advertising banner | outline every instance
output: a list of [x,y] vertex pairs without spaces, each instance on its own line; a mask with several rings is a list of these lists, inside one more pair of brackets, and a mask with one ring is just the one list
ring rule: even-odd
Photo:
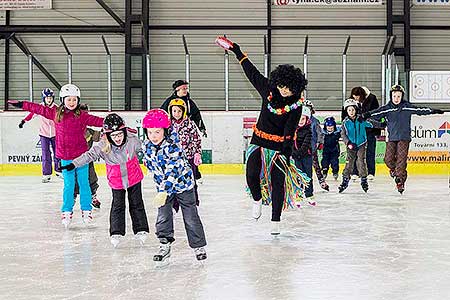
[[365,6],[382,5],[382,0],[274,0],[273,3],[276,6],[283,6],[294,5],[301,6],[299,5],[306,6],[312,6],[310,5],[319,6],[361,6],[361,5]]
[[0,3],[0,10],[12,10],[31,9],[51,9],[52,7],[52,0],[1,0]]

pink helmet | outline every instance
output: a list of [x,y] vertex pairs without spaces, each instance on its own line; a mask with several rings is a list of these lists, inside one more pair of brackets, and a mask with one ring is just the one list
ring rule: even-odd
[[171,124],[169,116],[167,112],[162,109],[150,109],[152,110],[148,111],[144,118],[143,117],[142,124],[143,128],[169,128]]

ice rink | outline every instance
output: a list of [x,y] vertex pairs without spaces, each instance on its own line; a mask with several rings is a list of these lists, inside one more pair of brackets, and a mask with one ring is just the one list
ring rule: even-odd
[[[0,224],[0,299],[322,299],[368,299],[437,300],[448,299],[450,292],[450,201],[447,177],[409,177],[404,195],[398,195],[391,179],[384,176],[377,177],[366,195],[357,183],[352,183],[342,195],[337,193],[337,182],[330,180],[331,192],[316,191],[317,206],[285,212],[282,217],[282,234],[277,238],[270,237],[270,209],[264,206],[262,218],[257,222],[250,220],[251,201],[244,192],[244,176],[206,176],[200,188],[200,214],[206,231],[208,259],[204,265],[199,265],[187,243],[181,216],[175,218],[175,241],[170,266],[156,270],[152,258],[159,244],[152,231],[145,246],[140,246],[132,234],[128,215],[127,234],[124,242],[116,250],[109,243],[109,224],[110,190],[104,177],[100,178],[99,196],[103,207],[95,213],[95,222],[91,229],[83,226],[77,201],[71,228],[65,231],[60,221],[62,182],[55,178],[49,184],[42,184],[39,177],[1,177],[0,184],[2,202]],[[155,189],[147,176],[144,182],[144,196],[149,222],[153,231],[157,211],[149,205]]]

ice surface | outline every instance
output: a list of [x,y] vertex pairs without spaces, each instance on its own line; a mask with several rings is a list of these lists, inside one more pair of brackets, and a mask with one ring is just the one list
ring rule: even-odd
[[[322,299],[418,299],[448,299],[450,292],[450,205],[448,179],[443,177],[410,177],[404,195],[400,197],[389,178],[381,176],[371,183],[368,195],[363,192],[358,183],[351,182],[350,187],[342,194],[337,193],[337,182],[331,179],[329,193],[316,189],[317,207],[309,207],[283,213],[282,235],[275,239],[270,236],[270,209],[264,206],[262,218],[257,223],[251,220],[251,202],[244,193],[244,176],[205,176],[204,184],[200,186],[200,215],[206,230],[208,259],[203,266],[196,263],[192,249],[188,248],[181,216],[177,215],[175,221],[176,241],[173,247],[171,263],[166,269],[155,269],[152,258],[158,247],[158,242],[152,232],[145,246],[141,247],[132,234],[128,215],[127,235],[117,250],[109,244],[109,213],[111,192],[104,177],[100,178],[99,198],[102,202],[101,210],[95,212],[95,225],[90,230],[83,226],[77,200],[72,227],[66,232],[60,222],[60,214],[62,182],[55,178],[48,184],[40,183],[40,177],[1,177],[0,258],[0,299]],[[149,201],[155,192],[150,178],[146,177],[143,185],[148,219],[153,231],[156,213]]]

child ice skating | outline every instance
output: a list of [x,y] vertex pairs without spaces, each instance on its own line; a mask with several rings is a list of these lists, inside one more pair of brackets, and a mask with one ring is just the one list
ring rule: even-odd
[[359,107],[357,102],[353,99],[347,99],[344,103],[344,107],[348,115],[344,120],[342,124],[341,131],[342,138],[344,143],[347,147],[347,153],[346,164],[343,172],[341,185],[339,187],[339,193],[342,193],[348,186],[351,174],[355,161],[361,178],[361,186],[365,193],[369,189],[367,178],[368,174],[366,160],[366,153],[367,141],[366,128],[370,128],[374,127],[370,122],[362,120],[357,115]]
[[270,73],[269,78],[264,77],[241,50],[239,45],[223,37],[218,37],[215,42],[220,46],[225,49],[233,52],[241,65],[249,81],[258,92],[261,97],[262,105],[259,117],[253,128],[253,134],[250,145],[246,153],[246,178],[253,200],[252,217],[257,220],[261,217],[261,206],[263,202],[268,205],[272,203],[272,226],[271,235],[280,235],[280,223],[282,210],[291,207],[296,207],[298,201],[304,197],[304,186],[310,179],[298,170],[295,165],[291,166],[291,158],[295,131],[301,117],[302,105],[304,100],[301,96],[307,84],[307,80],[301,70],[291,65],[280,65]]
[[377,119],[385,118],[387,125],[387,130],[388,134],[387,139],[385,156],[384,160],[386,165],[390,171],[390,175],[394,178],[398,192],[403,193],[405,188],[405,184],[407,177],[407,159],[411,137],[411,117],[413,114],[420,115],[441,114],[445,113],[439,109],[434,109],[427,107],[419,107],[412,104],[404,98],[404,88],[399,85],[393,85],[390,91],[390,101],[385,105],[377,109],[363,114],[364,118],[371,117]]
[[[56,176],[62,179],[62,174],[60,168],[60,160],[56,157],[55,136],[55,126],[54,121],[41,116],[40,119],[39,135],[42,153],[42,182],[45,183],[49,182],[51,180],[52,170],[52,151],[53,153],[54,168]],[[56,103],[54,103],[54,92],[49,88],[45,88],[42,92],[42,105],[52,108],[54,107],[58,107]],[[23,128],[24,124],[32,119],[35,114],[30,112],[19,124],[19,128]],[[53,148],[51,153],[50,148]]]
[[153,178],[156,184],[157,194],[153,200],[154,206],[158,207],[158,214],[156,224],[156,234],[160,242],[159,251],[152,259],[159,264],[166,264],[171,254],[171,244],[175,241],[174,236],[173,213],[172,207],[174,200],[177,200],[181,208],[189,245],[193,249],[197,260],[201,261],[207,258],[206,252],[204,248],[206,245],[206,240],[203,226],[197,211],[196,202],[194,191],[194,183],[193,172],[181,146],[178,134],[171,127],[169,115],[163,109],[152,109],[147,113],[142,122],[147,139],[144,146],[145,156],[145,163],[150,172],[153,173]]
[[340,130],[338,130],[334,117],[329,117],[324,120],[324,126],[323,130],[324,136],[324,144],[321,163],[322,168],[324,177],[326,178],[329,172],[330,165],[332,171],[333,177],[336,181],[338,179],[339,167],[339,157],[340,153],[339,140],[341,136]]
[[[84,135],[86,130],[87,126],[102,127],[103,123],[103,118],[91,115],[87,112],[80,110],[80,100],[81,94],[79,88],[72,84],[67,84],[62,86],[59,94],[61,103],[59,107],[50,107],[44,106],[27,101],[20,101],[10,100],[9,103],[15,106],[42,116],[55,122],[56,144],[56,156],[61,159],[61,166],[69,165],[73,159],[79,156],[88,150],[88,146]],[[87,225],[91,223],[92,217],[91,194],[88,177],[88,166],[86,165],[70,171],[63,169],[64,184],[62,212],[62,223],[67,229],[72,219],[74,199],[75,172],[80,188],[80,203],[83,222]]]
[[[196,126],[186,115],[187,108],[185,102],[181,99],[174,99],[170,101],[168,108],[173,129],[177,132],[184,152],[189,162],[195,178],[197,178],[196,174],[200,172],[198,166],[202,163],[201,156],[201,139]],[[196,199],[196,205],[199,206],[198,186],[195,179],[194,182],[194,192]],[[178,213],[179,207],[179,203],[174,199],[174,208]]]
[[126,231],[125,198],[127,192],[128,194],[129,210],[132,222],[133,231],[136,237],[143,245],[147,237],[149,230],[146,213],[142,196],[141,182],[144,176],[139,164],[137,155],[142,149],[142,143],[136,135],[136,131],[126,127],[124,121],[119,115],[112,113],[105,117],[103,125],[104,135],[99,144],[94,146],[87,152],[76,158],[68,165],[62,169],[73,170],[101,158],[105,161],[107,173],[108,182],[112,190],[113,197],[110,215],[110,231],[111,243],[114,247],[118,246]]

